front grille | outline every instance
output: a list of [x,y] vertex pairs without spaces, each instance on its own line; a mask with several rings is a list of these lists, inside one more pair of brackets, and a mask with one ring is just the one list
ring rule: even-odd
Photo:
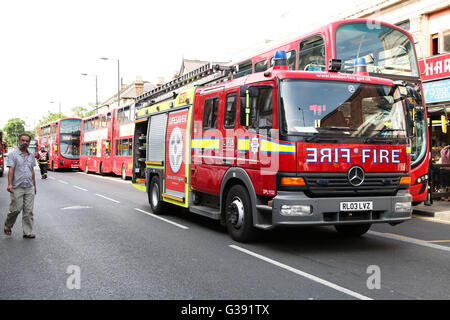
[[400,180],[400,178],[404,175],[400,173],[365,173],[365,178],[363,183],[356,187],[350,184],[346,172],[342,173],[312,173],[300,174],[305,180],[308,187],[306,193],[311,197],[335,197],[376,196],[390,196],[395,195],[398,189]]

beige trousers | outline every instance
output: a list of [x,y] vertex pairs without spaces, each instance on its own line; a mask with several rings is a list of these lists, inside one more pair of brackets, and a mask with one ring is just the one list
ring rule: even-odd
[[12,193],[10,193],[11,201],[7,218],[5,222],[5,226],[12,228],[16,221],[17,217],[22,210],[22,218],[23,234],[31,234],[33,226],[33,220],[34,192],[34,187],[25,188],[21,187],[17,187],[19,188],[14,188]]

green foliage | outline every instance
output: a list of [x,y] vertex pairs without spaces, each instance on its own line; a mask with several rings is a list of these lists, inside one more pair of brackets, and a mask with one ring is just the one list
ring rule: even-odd
[[13,119],[9,119],[3,130],[6,134],[6,138],[5,139],[9,147],[10,146],[16,146],[18,137],[21,133],[25,132],[25,121],[19,118],[11,118]]
[[46,124],[50,123],[57,120],[61,118],[67,118],[67,116],[62,113],[61,112],[61,116],[59,113],[54,113],[50,111],[48,111],[47,115],[43,116],[41,120],[40,119],[35,129],[36,132],[39,132],[39,127]]
[[82,118],[90,116],[94,114],[95,112],[95,104],[91,104],[90,102],[89,106],[91,109],[90,111],[86,108],[82,106],[78,106],[74,107],[71,109],[72,113],[73,116],[76,117]]

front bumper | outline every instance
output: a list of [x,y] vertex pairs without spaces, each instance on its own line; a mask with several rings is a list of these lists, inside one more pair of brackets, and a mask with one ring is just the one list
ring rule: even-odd
[[[341,197],[329,198],[309,198],[302,192],[279,192],[272,202],[272,227],[291,225],[327,225],[346,224],[369,223],[391,223],[396,224],[410,219],[412,214],[412,208],[402,211],[395,211],[396,203],[411,203],[412,197],[407,190],[400,190],[396,196],[389,196],[350,198]],[[373,201],[373,210],[367,211],[344,212],[340,211],[340,202],[347,202],[350,201]],[[281,214],[282,205],[293,206],[304,205],[311,206],[311,213],[299,216],[287,216]]]

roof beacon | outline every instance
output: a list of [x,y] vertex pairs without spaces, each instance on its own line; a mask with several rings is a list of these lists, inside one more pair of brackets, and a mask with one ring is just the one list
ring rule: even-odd
[[364,75],[368,75],[367,68],[367,66],[365,58],[361,57],[363,58],[357,58],[355,61],[355,69],[354,73],[357,74]]
[[273,69],[276,70],[289,70],[286,52],[284,51],[278,51],[275,53],[274,60],[274,65]]

